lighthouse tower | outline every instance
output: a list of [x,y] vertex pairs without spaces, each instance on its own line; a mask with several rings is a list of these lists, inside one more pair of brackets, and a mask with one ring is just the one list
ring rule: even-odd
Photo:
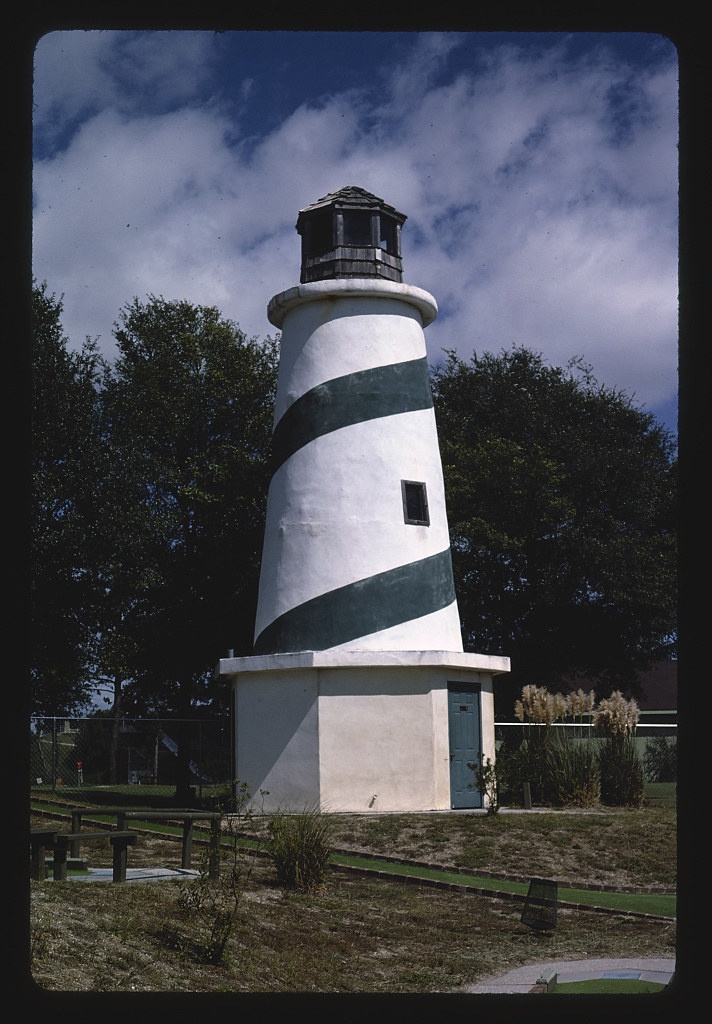
[[471,766],[481,754],[494,760],[493,676],[509,670],[509,659],[464,653],[452,569],[443,480],[423,331],[438,313],[431,294],[402,282],[401,229],[407,217],[364,189],[347,186],[300,211],[296,226],[302,241],[301,283],[271,299],[268,320],[282,331],[273,438],[273,473],[269,490],[253,656],[222,659],[218,671],[233,683],[237,777],[267,809],[315,806],[334,811],[401,811],[483,806]]

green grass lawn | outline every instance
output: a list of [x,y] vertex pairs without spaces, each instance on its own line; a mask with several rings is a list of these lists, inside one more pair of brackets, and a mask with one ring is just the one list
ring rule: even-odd
[[572,995],[586,994],[593,995],[614,995],[656,993],[662,992],[666,986],[655,982],[632,979],[601,978],[557,984],[552,988],[549,994]]
[[[457,872],[438,867],[394,862],[363,854],[352,854],[339,851],[332,854],[331,861],[334,865],[372,873],[377,872],[395,877],[402,876],[415,877],[434,883],[526,896],[529,882],[477,874],[476,868],[470,872],[461,867]],[[563,903],[616,910],[626,913],[647,914],[660,917],[674,918],[676,914],[676,896],[670,893],[622,892],[563,886],[559,885],[558,898]],[[183,832],[180,826],[134,820],[131,827],[141,832],[179,837]],[[376,821],[372,824],[378,833],[392,827],[395,820],[394,815],[390,820]],[[197,827],[194,834],[196,843],[207,842],[208,832]],[[498,816],[497,826],[492,819],[480,818],[482,828],[502,826],[503,822]],[[259,840],[244,839],[239,842],[247,850],[259,846]],[[92,815],[92,820],[110,823],[116,818],[98,813]],[[571,832],[565,831],[560,834],[567,846],[572,844]],[[542,828],[545,818],[539,817],[532,823],[532,828]],[[39,810],[42,805],[34,803],[35,808]],[[225,844],[229,847],[231,840],[226,839]],[[554,842],[559,842],[555,832]]]
[[[219,883],[206,889],[187,881],[117,885],[109,883],[31,883],[30,933],[33,980],[47,990],[263,993],[450,993],[526,964],[607,958],[675,958],[676,922],[659,907],[674,906],[674,895],[650,894],[652,886],[674,889],[676,877],[676,808],[649,804],[639,809],[598,809],[592,812],[553,813],[547,810],[491,816],[466,814],[334,815],[333,869],[318,892],[304,894],[281,888],[271,857],[227,849]],[[560,904],[556,929],[543,935],[522,924],[522,900],[477,895],[487,888],[523,894],[529,877],[559,878]],[[129,856],[129,867],[181,864],[180,828],[172,827],[170,835],[156,834],[157,823],[147,822]],[[231,931],[222,964],[209,960],[214,927],[225,905],[232,908]],[[67,830],[70,802],[62,808],[31,815],[32,824]],[[87,841],[87,860],[94,867],[111,865],[112,851],[105,841]],[[581,909],[564,902],[575,892],[576,903],[618,901],[605,913]],[[256,821],[250,838],[265,852],[265,822]],[[632,893],[568,888],[580,884],[634,889]],[[233,852],[238,853],[238,884],[234,894],[229,869]],[[629,979],[602,979],[616,995]],[[195,835],[195,867],[202,851]],[[361,870],[346,870],[342,857]],[[636,916],[630,907],[644,907],[644,913]],[[197,898],[206,899],[199,914]]]
[[[506,892],[526,896],[529,883],[453,872],[434,868],[422,867],[415,869],[407,865],[377,861],[364,857],[335,854],[331,857],[333,863],[369,870],[376,870],[397,876],[414,876],[453,885],[466,886],[492,891]],[[559,901],[595,907],[603,907],[631,913],[643,913],[657,916],[674,918],[676,913],[676,897],[670,894],[625,893],[559,887],[558,892]]]

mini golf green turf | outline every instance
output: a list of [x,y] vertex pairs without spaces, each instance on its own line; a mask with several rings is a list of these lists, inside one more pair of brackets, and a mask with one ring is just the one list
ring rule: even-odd
[[614,995],[647,993],[654,994],[663,991],[666,986],[656,982],[633,979],[609,978],[600,978],[566,983],[558,983],[554,986],[549,994],[610,994]]

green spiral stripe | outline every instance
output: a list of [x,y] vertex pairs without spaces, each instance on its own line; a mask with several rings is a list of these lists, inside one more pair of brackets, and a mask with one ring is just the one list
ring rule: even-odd
[[254,654],[274,654],[310,650],[324,650],[445,608],[455,600],[455,595],[450,548],[439,553],[330,591],[293,608],[277,618],[259,634],[254,646]]
[[428,375],[427,357],[355,372],[325,382],[306,392],[289,407],[276,425],[273,436],[273,473],[295,452],[316,438],[338,429],[355,423],[415,410],[430,408],[433,404]]

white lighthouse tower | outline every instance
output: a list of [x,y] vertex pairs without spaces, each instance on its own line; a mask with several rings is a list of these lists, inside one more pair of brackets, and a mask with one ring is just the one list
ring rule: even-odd
[[432,295],[402,282],[401,229],[405,216],[362,188],[346,187],[301,210],[296,225],[303,242],[300,284],[272,298],[267,312],[271,323],[282,330],[273,442],[273,474],[269,491],[253,656],[222,659],[219,669],[233,684],[237,777],[267,810],[314,806],[333,811],[409,811],[483,806],[471,766],[481,754],[494,760],[493,676],[509,670],[509,659],[464,653],[452,571],[442,471],[423,332],[438,314]]

